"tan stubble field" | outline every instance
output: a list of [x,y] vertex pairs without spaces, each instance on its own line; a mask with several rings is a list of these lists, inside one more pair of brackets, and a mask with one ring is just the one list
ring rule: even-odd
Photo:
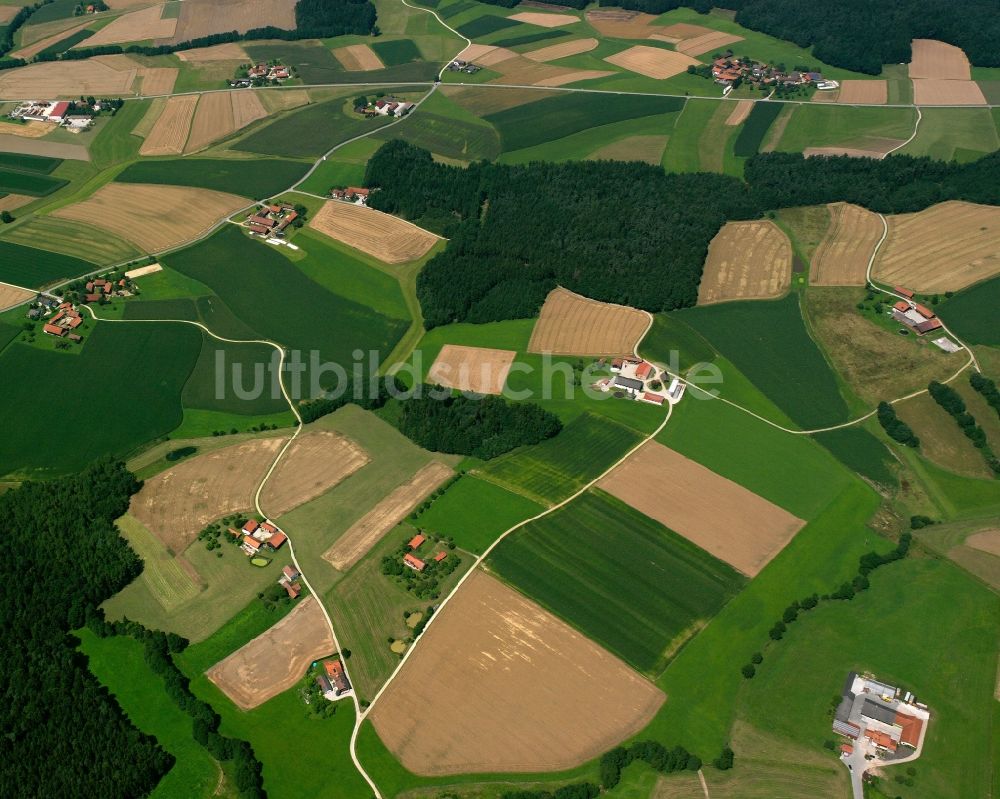
[[630,307],[592,300],[560,287],[550,292],[542,308],[528,344],[528,352],[567,355],[620,356],[633,354],[636,346],[649,326],[650,318],[645,312]]
[[861,286],[866,284],[867,264],[884,230],[878,215],[859,206],[845,203],[828,204],[831,222],[823,238],[814,252],[810,268],[810,284],[820,286]]
[[711,241],[699,289],[698,305],[741,299],[763,299],[780,297],[786,292],[791,283],[792,248],[787,236],[772,221],[728,222]]

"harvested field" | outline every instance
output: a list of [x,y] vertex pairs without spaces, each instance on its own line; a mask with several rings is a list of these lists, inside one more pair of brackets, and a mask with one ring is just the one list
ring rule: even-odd
[[294,6],[297,0],[186,0],[181,5],[181,11],[172,41],[181,42],[232,30],[243,33],[253,29],[269,26],[290,30],[295,28]]
[[338,201],[328,201],[309,221],[309,226],[328,236],[390,264],[404,263],[420,259],[438,240],[437,236],[402,219],[368,208]]
[[936,40],[922,39],[913,39],[912,44],[912,59],[909,65],[909,78],[914,79],[926,79],[971,80],[971,71],[969,62],[963,50],[953,45]]
[[268,116],[256,92],[240,90],[228,92],[220,92],[202,95],[196,109],[184,153],[195,152],[259,119]]
[[161,18],[163,8],[160,4],[125,14],[115,19],[92,36],[82,42],[78,47],[90,47],[173,37],[177,23],[177,18]]
[[604,146],[589,155],[587,160],[637,161],[654,165],[660,165],[669,138],[665,135],[634,135]]
[[96,96],[116,96],[129,94],[136,74],[135,70],[116,70],[97,62],[83,60],[34,63],[21,68],[4,71],[0,76],[0,98],[77,97],[82,94],[92,94]]
[[775,298],[783,295],[791,284],[792,248],[786,234],[771,221],[728,222],[713,239],[709,246],[708,254],[699,289],[698,304],[702,305],[730,300]]
[[668,26],[657,26],[652,37],[675,44],[684,41],[715,33],[715,30],[707,27],[685,23],[676,23]]
[[0,198],[0,211],[13,211],[21,207],[39,198],[26,195],[14,194],[8,194]]
[[341,535],[333,545],[323,554],[323,558],[340,571],[346,571],[358,561],[388,532],[399,523],[429,494],[453,474],[452,469],[443,463],[432,461],[421,468],[412,478],[395,489]]
[[888,100],[888,82],[884,80],[853,80],[847,79],[841,81],[837,99],[837,102],[844,104],[885,104]]
[[548,46],[523,54],[527,58],[540,62],[552,61],[557,59],[588,52],[596,48],[599,40],[592,38],[585,38]]
[[0,151],[7,153],[37,155],[54,158],[86,161],[90,161],[90,153],[84,145],[63,143],[35,138],[28,138],[0,133]]
[[5,25],[15,16],[19,13],[20,7],[16,5],[9,5],[5,6],[0,6],[0,25]]
[[568,14],[540,13],[536,12],[522,12],[511,15],[509,19],[546,28],[560,27],[571,24],[581,22],[580,18],[576,16]]
[[914,104],[919,105],[952,105],[956,106],[975,105],[986,105],[987,102],[978,84],[970,80],[916,79],[913,82]]
[[831,220],[830,225],[815,251],[810,265],[810,284],[820,286],[863,286],[866,282],[866,273],[868,261],[883,232],[883,228],[878,215],[859,206],[845,203],[828,204]]
[[729,45],[743,40],[743,37],[723,32],[714,31],[705,35],[686,40],[675,46],[678,52],[691,56],[696,56],[713,51],[720,50]]
[[180,60],[195,64],[219,61],[233,60],[247,62],[251,60],[245,50],[237,43],[226,43],[208,47],[179,51],[175,54]]
[[950,200],[917,213],[888,216],[889,234],[873,267],[873,274],[881,281],[891,284],[901,284],[919,292],[940,292],[961,289],[1000,273],[1000,208]]
[[485,66],[494,66],[510,59],[517,57],[518,54],[511,50],[505,48],[493,47],[489,51],[484,53],[477,59],[476,63]]
[[485,55],[497,49],[495,46],[475,43],[472,43],[459,53],[457,58],[472,62],[481,63],[480,59]]
[[542,78],[535,81],[535,85],[549,87],[557,87],[584,80],[590,80],[615,74],[611,71],[591,70],[575,70],[558,75],[554,75]]
[[0,310],[15,306],[35,296],[36,292],[8,284],[4,283],[0,283]]
[[644,39],[657,30],[650,24],[657,18],[650,14],[622,9],[603,8],[589,11],[585,14],[587,22],[605,37],[624,39]]
[[273,517],[280,516],[321,495],[371,461],[368,454],[354,441],[336,432],[317,430],[304,433],[293,443],[264,487],[261,498],[261,505]]
[[965,539],[965,546],[1000,557],[1000,530],[985,530],[974,534]]
[[54,124],[40,121],[28,121],[23,123],[19,123],[0,120],[0,135],[8,135],[31,139],[42,138],[57,128]]
[[599,483],[601,488],[688,539],[698,546],[752,578],[792,539],[805,522],[759,496],[657,442],[649,442]]
[[260,481],[286,439],[278,437],[252,440],[197,456],[151,478],[131,500],[130,513],[161,540],[172,553],[180,555],[208,523],[232,513],[247,511],[253,507],[253,496]]
[[526,88],[507,89],[501,90],[473,87],[458,87],[442,84],[440,91],[463,107],[478,115],[486,115],[547,98],[553,96],[553,93]]
[[750,113],[754,105],[754,100],[739,100],[736,104],[732,111],[727,118],[724,124],[727,126],[736,126],[742,124]]
[[278,91],[267,91],[259,93],[259,98],[266,110],[270,113],[296,108],[309,103],[310,99],[308,91],[304,89],[291,89]]
[[101,64],[117,71],[123,71],[133,69],[139,69],[142,65],[130,56],[123,53],[110,54],[95,56],[90,60]]
[[57,210],[53,215],[60,218],[84,222],[106,229],[131,242],[147,252],[155,252],[179,245],[198,237],[220,219],[249,204],[246,199],[232,194],[203,189],[174,186],[145,184],[111,183],[102,187],[86,200]]
[[[423,776],[477,772],[539,772],[570,768],[597,756],[645,726],[663,702],[665,695],[599,646],[498,580],[478,570],[468,579],[424,635],[425,639],[371,712],[371,720],[383,741],[408,769]],[[424,702],[419,713],[413,713],[412,698],[432,686],[445,686],[463,702]]]
[[540,85],[543,81],[558,80],[578,70],[555,66],[530,60],[522,56],[516,57],[504,60],[497,68],[502,74],[491,82],[508,84],[531,85],[529,84]]
[[179,68],[167,67],[160,67],[156,68],[139,68],[137,75],[142,78],[139,93],[144,96],[152,96],[167,95],[172,92],[179,72]]
[[633,354],[638,343],[649,326],[650,318],[647,313],[633,308],[592,300],[560,287],[549,293],[534,327],[528,346],[528,352],[573,355],[616,356]]
[[331,50],[333,54],[347,71],[363,71],[384,69],[385,65],[374,51],[367,44],[357,44]]
[[335,646],[330,628],[316,598],[310,595],[304,599],[286,616],[266,631],[209,669],[205,674],[242,710],[251,710],[293,686],[301,679],[312,662],[334,652]]
[[144,138],[153,130],[169,99],[161,97],[151,100],[143,116],[133,129],[131,134]]
[[636,45],[619,53],[605,58],[606,62],[622,67],[630,71],[656,79],[665,79],[685,71],[689,65],[696,65],[700,63],[696,59],[684,54],[646,45]]
[[442,349],[428,372],[427,378],[429,382],[463,391],[470,391],[482,394],[501,394],[516,352],[512,350],[494,349],[447,344]]
[[[38,40],[29,45],[11,53],[11,57],[29,60],[46,48],[88,27],[89,22],[84,22],[68,29],[62,30]],[[0,10],[6,7],[0,6]]]
[[140,149],[140,155],[147,156],[179,155],[183,152],[189,135],[191,124],[200,95],[186,95],[169,98],[162,112]]

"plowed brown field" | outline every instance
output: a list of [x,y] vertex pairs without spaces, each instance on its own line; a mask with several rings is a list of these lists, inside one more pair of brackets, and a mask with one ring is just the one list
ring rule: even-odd
[[840,84],[840,88],[837,102],[845,104],[885,104],[888,100],[887,80],[842,80]]
[[980,87],[976,82],[969,80],[913,79],[914,101],[915,105],[953,105],[957,106],[974,105],[985,105],[987,101]]
[[701,305],[729,300],[774,298],[783,295],[791,283],[792,249],[787,236],[770,221],[732,222],[726,224],[711,242],[699,289],[698,304]]
[[867,263],[884,230],[878,215],[859,206],[845,203],[834,203],[829,205],[831,223],[813,256],[810,271],[810,283],[819,286],[863,286],[866,282]]
[[186,95],[169,98],[164,108],[140,149],[140,156],[178,155],[183,152],[190,132],[190,127],[200,95]]
[[646,45],[636,45],[621,52],[605,58],[606,62],[622,67],[630,71],[656,79],[665,79],[685,71],[689,65],[697,65],[701,63],[696,59],[684,54]]
[[676,43],[715,33],[713,29],[702,26],[685,23],[676,23],[668,26],[656,26],[654,37],[669,42]]
[[402,521],[429,494],[453,474],[451,468],[437,461],[433,461],[423,467],[408,481],[395,489],[353,525],[323,554],[323,558],[340,571],[346,571],[359,560],[390,530]]
[[924,78],[958,80],[969,80],[971,76],[970,64],[963,50],[955,46],[937,40],[921,39],[913,39],[912,44],[912,57],[909,69],[909,78]]
[[464,391],[470,391],[482,394],[500,394],[505,384],[507,376],[516,353],[512,350],[492,349],[448,344],[444,346],[428,372],[427,379],[431,383]]
[[755,576],[790,541],[805,522],[732,481],[656,442],[646,444],[599,483],[601,488],[683,536],[708,552],[749,576]]
[[338,201],[327,201],[307,224],[320,232],[390,264],[405,263],[419,259],[439,240],[437,236],[402,219],[368,208]]
[[334,642],[330,628],[315,597],[307,596],[286,616],[266,631],[209,669],[205,674],[242,710],[251,710],[291,687],[303,676],[312,662],[334,652]]
[[531,335],[528,352],[573,355],[616,356],[633,354],[637,344],[649,326],[650,318],[645,312],[629,307],[595,301],[559,287],[549,293]]
[[957,201],[952,201],[933,206],[925,211],[888,217],[889,233],[873,269],[874,275],[883,282],[904,285],[918,292],[939,292],[961,289],[1000,273],[1000,208]]
[[146,252],[156,252],[191,241],[206,231],[220,219],[249,204],[248,200],[239,196],[210,190],[164,185],[111,183],[102,187],[86,200],[57,210],[53,216],[84,222],[110,231],[135,244]]
[[[520,594],[480,570],[472,574],[425,633],[412,656],[371,711],[371,719],[381,739],[409,770],[422,775],[486,772],[539,772],[571,768],[597,756],[644,727],[665,699],[661,691],[590,640]],[[420,712],[413,712],[413,698],[436,688],[438,699],[420,703]],[[441,691],[462,701],[441,701]]]

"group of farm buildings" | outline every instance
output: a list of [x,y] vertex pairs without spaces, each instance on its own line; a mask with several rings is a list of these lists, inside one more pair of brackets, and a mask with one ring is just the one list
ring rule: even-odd
[[841,746],[842,757],[849,757],[858,746],[864,747],[866,753],[885,761],[909,759],[919,753],[929,718],[928,706],[918,702],[912,693],[851,672],[842,691],[842,699],[835,713],[832,731],[851,740]]
[[[403,564],[407,567],[417,572],[422,572],[427,568],[427,563],[422,559],[416,556],[414,552],[427,541],[427,537],[421,533],[417,533],[408,543],[407,547],[411,550],[403,555]],[[433,561],[437,563],[442,561],[447,558],[448,554],[444,549],[434,554]]]
[[716,83],[725,86],[732,86],[738,82],[764,86],[782,85],[787,86],[801,86],[813,84],[820,90],[830,90],[840,87],[836,81],[825,80],[819,72],[793,70],[787,73],[772,65],[746,58],[734,58],[731,53],[714,59],[711,69],[712,77]]
[[683,397],[686,387],[678,378],[670,376],[666,371],[658,372],[655,366],[642,359],[629,357],[612,359],[609,370],[616,376],[599,380],[596,386],[603,391],[620,391],[638,401],[661,406],[665,403],[676,404]]
[[298,215],[292,206],[286,203],[264,205],[248,216],[244,224],[251,234],[266,237],[279,237],[284,235],[285,229],[297,219]]
[[[70,113],[75,108],[70,101],[42,101],[30,100],[18,104],[9,115],[11,119],[21,119],[27,121],[46,122],[73,130],[80,130],[89,127],[93,124],[93,118],[90,114]],[[102,104],[98,103],[93,106],[94,111],[101,111]]]

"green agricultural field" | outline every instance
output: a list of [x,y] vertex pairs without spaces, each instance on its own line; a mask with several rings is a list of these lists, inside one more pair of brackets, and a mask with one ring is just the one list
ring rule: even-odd
[[[407,525],[400,525],[393,529],[324,596],[324,601],[331,614],[340,642],[354,653],[350,666],[355,688],[362,699],[371,700],[398,664],[400,656],[391,651],[388,638],[405,639],[413,634],[404,621],[407,614],[417,611],[425,613],[440,598],[420,600],[394,579],[381,573],[381,558],[391,555],[401,543],[414,535],[415,530]],[[461,564],[441,582],[440,597],[447,596],[473,561],[473,556],[455,551],[451,554],[460,558]]]
[[138,300],[130,301],[129,305],[157,300],[164,300],[184,298],[194,298],[210,295],[211,291],[207,286],[167,267],[163,267],[160,271],[137,278],[135,282],[139,289],[140,293]]
[[228,159],[184,158],[172,159],[144,160],[130,165],[114,179],[119,182],[145,183],[190,186],[227,192],[256,199],[267,198],[289,187],[304,175],[308,168],[307,163],[274,158],[249,161]]
[[44,5],[34,12],[30,18],[32,26],[61,19],[72,17],[74,10],[78,4],[75,0],[54,0],[54,2]]
[[499,132],[504,151],[518,150],[565,137],[586,129],[626,120],[678,111],[682,109],[684,101],[678,98],[665,98],[646,97],[642,103],[636,103],[633,98],[623,95],[604,96],[599,103],[584,93],[564,93],[557,96],[515,107],[485,116],[485,120],[495,126]]
[[[246,416],[264,416],[288,411],[288,403],[281,394],[277,382],[271,376],[277,374],[278,354],[274,348],[263,344],[230,344],[221,342],[204,334],[200,355],[184,388],[182,402],[185,408],[225,412]],[[259,384],[264,389],[259,396],[248,398],[239,397],[234,388],[237,383],[244,392]],[[225,396],[217,396],[218,380],[217,367],[223,365]],[[255,375],[256,371],[261,371],[260,380]]]
[[968,572],[996,590],[1000,591],[1000,557],[968,545],[966,541],[973,534],[995,529],[996,519],[987,518],[972,521],[938,524],[918,530],[915,535],[921,542],[942,556],[950,558]]
[[977,284],[958,293],[938,306],[939,311],[952,330],[966,342],[973,344],[1000,345],[1000,328],[996,323],[996,309],[1000,303],[1000,276]]
[[154,535],[140,522],[131,515],[127,514],[116,521],[117,526],[122,536],[142,559],[144,565],[141,579],[158,600],[167,613],[189,601],[200,593],[201,587]]
[[336,59],[328,48],[319,44],[310,44],[291,42],[277,42],[270,44],[249,44],[244,48],[254,62],[266,62],[277,59],[288,66],[294,66],[305,84],[315,84],[332,83],[341,81],[345,73],[343,66]]
[[[163,678],[154,672],[146,662],[142,644],[130,637],[118,636],[100,639],[86,627],[75,632],[80,641],[79,649],[88,659],[88,667],[94,675],[115,697],[133,724],[144,733],[155,737],[159,744],[176,758],[175,764],[150,795],[152,799],[184,799],[207,798],[219,793],[220,766],[193,737],[191,717],[177,706],[167,692]],[[224,795],[229,795],[228,785],[222,783]]]
[[22,194],[37,197],[43,197],[51,194],[66,185],[68,181],[38,172],[24,171],[6,168],[0,168],[0,192]]
[[461,35],[471,39],[480,38],[504,29],[521,26],[523,24],[501,16],[490,14],[485,14],[456,28]]
[[338,186],[361,185],[364,181],[367,162],[383,143],[374,137],[367,137],[342,145],[324,161],[320,162],[316,169],[299,187],[303,191],[326,196],[332,188]]
[[322,554],[352,525],[395,488],[411,479],[414,474],[433,459],[454,465],[459,457],[430,453],[418,447],[386,422],[354,405],[348,405],[305,428],[340,432],[361,446],[370,457],[369,463],[319,497],[280,517],[277,523],[294,537],[297,557],[317,592],[323,595],[342,575],[322,558]]
[[[124,307],[123,318],[131,320],[169,319],[176,320],[199,321],[200,317],[195,303],[190,298],[164,299],[156,299],[136,298],[125,303]],[[107,315],[107,310],[101,309],[101,315]]]
[[495,46],[507,48],[513,48],[530,44],[534,44],[552,39],[565,37],[572,34],[565,30],[559,29],[551,29],[496,40],[492,42]]
[[884,486],[895,486],[897,481],[893,469],[895,461],[884,443],[866,427],[858,425],[852,427],[815,434],[814,438],[844,464],[859,474]]
[[590,491],[559,510],[515,532],[490,555],[489,564],[500,576],[642,671],[655,674],[746,582],[736,571],[667,528],[603,492]]
[[705,339],[676,315],[661,313],[655,315],[653,324],[639,346],[642,356],[668,368],[673,372],[686,371],[698,363],[711,363],[718,355]]
[[209,552],[204,543],[196,540],[180,554],[201,579],[195,594],[178,593],[175,585],[165,583],[159,576],[177,556],[167,551],[159,541],[138,524],[136,530],[126,526],[121,529],[131,543],[133,534],[143,535],[145,540],[136,547],[150,557],[154,555],[159,565],[157,573],[143,572],[140,577],[103,604],[107,617],[113,620],[125,617],[136,620],[148,627],[176,633],[196,642],[206,639],[255,598],[258,593],[277,580],[283,566],[291,562],[287,546],[273,555],[272,563],[265,568],[253,567],[242,551],[223,535],[221,548]]
[[887,139],[905,141],[912,133],[916,119],[914,110],[908,108],[860,107],[832,104],[811,104],[796,106],[776,146],[777,151],[800,152],[809,147],[839,146],[864,148],[867,144],[880,145],[876,140]]
[[701,170],[699,147],[701,138],[710,121],[716,113],[721,101],[702,99],[689,99],[685,103],[677,119],[664,154],[663,165],[668,172],[696,172]]
[[734,153],[737,157],[748,158],[756,154],[759,150],[767,132],[785,105],[780,103],[772,103],[760,101],[755,103],[749,115],[745,121],[734,143]]
[[[209,286],[219,298],[214,302],[199,302],[199,309],[208,326],[221,336],[243,339],[248,322],[257,335],[250,338],[266,338],[298,351],[307,363],[313,351],[324,361],[350,366],[355,350],[376,351],[384,358],[407,329],[407,322],[393,319],[330,292],[309,278],[285,255],[274,248],[248,237],[237,227],[228,225],[208,239],[169,256],[165,261],[174,269]],[[334,372],[320,368],[307,371],[318,379],[325,374],[324,385],[331,385],[337,380]],[[307,382],[299,396],[316,394]],[[266,298],[266,310],[260,303]]]
[[421,54],[415,43],[409,39],[398,39],[400,40],[375,41],[370,46],[386,66],[397,66],[421,59]]
[[[912,787],[898,786],[893,780],[894,768],[886,769],[883,781],[890,795],[901,794],[907,799],[988,796],[992,780],[990,711],[996,676],[995,632],[1000,622],[998,597],[942,559],[912,558],[883,568],[871,576],[872,588],[848,603],[832,603],[800,619],[781,642],[766,649],[764,662],[740,694],[738,716],[755,722],[767,717],[769,730],[821,753],[823,742],[831,738],[828,704],[849,671],[871,671],[881,680],[910,689],[930,708],[931,718],[922,755],[914,764],[917,773]],[[769,713],[777,701],[788,710],[787,714]],[[926,646],[927,630],[934,630],[935,646]],[[870,635],[875,628],[887,635]]]
[[390,121],[387,117],[367,118],[350,110],[350,99],[339,98],[321,103],[309,105],[286,116],[281,117],[234,143],[231,149],[275,156],[318,157],[339,143],[364,133],[376,130]]
[[641,439],[638,433],[618,423],[587,412],[569,424],[556,436],[532,447],[521,448],[496,459],[477,472],[479,476],[542,504],[552,504],[567,498],[609,468]]
[[923,155],[946,161],[955,160],[963,163],[973,161],[1000,148],[1000,138],[989,108],[928,108],[922,110],[922,118],[915,139],[899,152],[918,156]]
[[831,425],[847,420],[847,406],[839,391],[835,375],[805,328],[797,294],[792,293],[780,300],[731,302],[683,310],[677,315],[702,335],[798,424],[806,428]]
[[6,241],[0,239],[0,281],[7,282],[30,288],[38,288],[93,271],[96,265],[79,259]]
[[113,116],[105,120],[96,137],[88,146],[94,166],[101,168],[137,159],[143,139],[131,133],[143,118],[152,100],[130,100]]
[[100,236],[94,236],[93,227],[84,223],[50,216],[35,216],[15,226],[5,237],[9,241],[31,248],[43,243],[47,250],[64,254],[56,257],[66,261],[82,263],[81,258],[92,263],[69,274],[59,276],[69,278],[92,271],[96,268],[93,264],[100,266],[116,264],[142,255],[141,251],[125,240],[109,232],[102,231]]
[[474,124],[428,112],[422,108],[419,112],[410,116],[400,124],[378,133],[373,137],[381,141],[403,139],[412,144],[426,149],[439,156],[458,161],[469,162],[483,159],[494,160],[500,153],[501,148],[499,136],[494,128],[482,123]]
[[[77,471],[82,464],[106,454],[123,455],[146,442],[168,433],[181,422],[181,392],[200,351],[200,336],[195,329],[174,325],[127,325],[99,324],[75,357],[19,344],[10,345],[0,356],[0,372],[19,375],[17,380],[10,381],[0,401],[0,415],[8,423],[8,430],[0,439],[0,473],[51,475]],[[38,413],[40,397],[44,397],[45,413]],[[85,399],[86,413],[80,410]]]
[[352,302],[365,305],[392,319],[408,320],[409,313],[400,283],[394,275],[377,267],[378,262],[319,233],[307,228],[297,233],[295,240],[306,256],[294,262],[296,267],[312,280],[334,293]]
[[444,495],[434,500],[430,508],[422,512],[413,523],[416,527],[443,536],[452,536],[457,546],[481,555],[496,539],[502,533],[514,525],[541,512],[543,507],[521,495],[513,493],[495,484],[466,474],[447,489]]
[[55,42],[37,53],[39,57],[54,56],[64,52],[94,35],[95,31],[90,29],[83,29],[67,36]]
[[293,427],[296,421],[290,410],[267,416],[248,416],[217,411],[185,408],[181,424],[170,433],[170,440],[182,440],[190,438],[202,438],[213,435],[217,431],[226,431],[229,435],[233,429],[241,433],[252,433],[254,427],[262,424],[279,429]]
[[51,174],[64,160],[44,156],[10,153],[0,153],[0,168],[22,171],[36,172],[40,174]]
[[514,350],[518,352],[526,351],[536,319],[523,319],[481,324],[459,323],[437,327],[425,333],[416,347],[412,359],[418,379],[423,380],[443,347],[447,344]]

